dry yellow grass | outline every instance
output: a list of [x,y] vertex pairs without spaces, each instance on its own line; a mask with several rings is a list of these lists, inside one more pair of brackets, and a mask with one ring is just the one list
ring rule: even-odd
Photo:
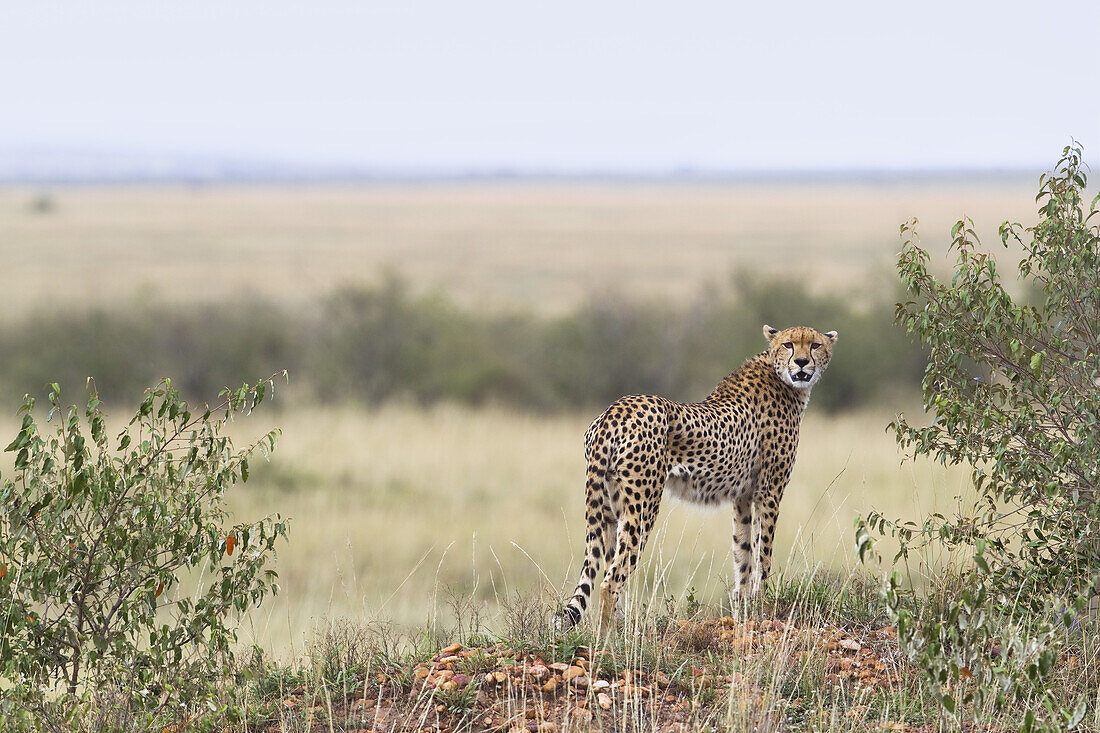
[[[911,215],[920,216],[927,241],[940,251],[951,222],[969,212],[989,242],[1002,219],[1032,220],[1032,186],[895,186],[561,185],[517,184],[323,188],[62,188],[51,192],[56,208],[46,215],[31,211],[36,190],[0,189],[0,285],[9,319],[30,308],[125,304],[138,296],[180,301],[223,299],[244,289],[299,305],[339,284],[373,280],[388,266],[419,288],[442,287],[469,305],[522,305],[551,312],[608,288],[647,297],[676,297],[739,268],[815,274],[843,292],[887,269],[898,247],[897,225]],[[321,617],[389,618],[408,625],[445,612],[445,587],[469,593],[489,607],[515,592],[571,589],[582,551],[583,433],[592,415],[532,416],[496,409],[387,407],[377,410],[301,407],[240,423],[241,436],[276,422],[286,431],[273,460],[230,497],[234,512],[246,517],[277,511],[293,518],[290,544],[279,555],[284,592],[249,618],[257,639],[270,649],[291,653]],[[826,419],[810,409],[792,484],[782,506],[777,561],[796,572],[851,564],[852,518],[873,505],[894,514],[921,517],[965,489],[965,476],[926,465],[899,465],[899,455],[884,429],[889,411]],[[720,601],[730,536],[729,511],[706,513],[667,501],[634,590],[636,603],[694,588],[706,600]],[[0,427],[10,439],[16,426],[4,415]]]
[[[318,623],[337,617],[411,625],[450,620],[449,592],[471,596],[488,616],[515,594],[571,592],[583,556],[584,432],[593,415],[528,416],[498,408],[439,406],[428,409],[394,405],[370,410],[355,407],[292,407],[278,414],[266,409],[234,424],[231,431],[240,446],[275,423],[284,433],[270,462],[254,461],[252,479],[227,494],[232,513],[244,519],[275,512],[291,518],[289,543],[277,550],[282,593],[250,614],[244,634],[277,655],[294,654]],[[873,506],[892,515],[916,518],[952,507],[954,495],[968,493],[966,472],[946,470],[929,462],[904,462],[884,428],[892,415],[879,411],[832,417],[815,414],[812,405],[803,425],[799,458],[781,506],[775,557],[778,569],[794,573],[846,571],[855,565],[853,519]],[[730,518],[728,507],[709,511],[667,499],[629,591],[633,603],[654,603],[669,595],[681,598],[690,587],[703,602],[723,603],[729,566]],[[8,416],[0,422],[4,443],[17,433],[18,424]],[[10,478],[11,455],[1,456],[0,472]]]
[[[265,409],[230,426],[238,447],[276,423],[284,433],[270,462],[254,461],[252,479],[227,494],[232,513],[244,520],[275,512],[291,518],[290,543],[278,548],[282,593],[249,615],[245,635],[278,655],[292,655],[323,620],[345,616],[361,622],[386,620],[407,628],[428,621],[449,622],[449,593],[472,597],[490,620],[500,602],[518,594],[551,596],[572,590],[583,554],[583,433],[593,415],[536,416],[501,409],[441,406],[430,409],[393,405],[377,409],[292,407],[278,412]],[[776,568],[794,574],[846,571],[855,566],[853,517],[875,506],[890,515],[918,519],[934,510],[950,511],[955,495],[968,493],[967,476],[923,461],[903,463],[885,426],[892,416],[883,410],[830,417],[814,413],[812,404],[804,424],[798,460],[780,512],[776,549]],[[670,595],[682,599],[690,587],[703,602],[722,604],[730,565],[730,510],[703,510],[667,499],[640,567],[629,586],[630,602],[651,605]],[[18,431],[17,423],[8,416],[0,422],[5,444]],[[0,472],[10,477],[11,454],[0,456]]]
[[377,280],[381,269],[392,269],[420,288],[444,288],[466,303],[477,305],[523,304],[547,311],[565,307],[594,292],[629,292],[648,297],[682,298],[684,290],[710,281],[720,284],[737,268],[823,276],[830,285],[847,287],[888,270],[899,247],[898,225],[912,215],[922,218],[921,231],[934,250],[942,251],[950,224],[965,213],[975,219],[986,242],[995,243],[997,226],[1005,219],[1034,221],[1033,184],[937,185],[814,185],[556,184],[516,183],[341,187],[171,188],[83,187],[50,190],[54,211],[37,214],[31,205],[40,190],[0,189],[0,286],[9,316],[45,302],[81,306],[150,297],[186,301],[218,299],[251,291],[292,303],[305,301],[340,284]]
[[[286,653],[301,646],[303,636],[322,618],[389,619],[404,626],[448,618],[447,589],[474,596],[490,617],[499,600],[517,593],[571,591],[583,552],[583,434],[591,415],[539,417],[498,410],[446,406],[426,410],[393,406],[367,412],[351,409],[292,410],[276,418],[285,435],[270,464],[256,468],[254,478],[232,496],[233,510],[243,517],[277,511],[292,518],[290,545],[280,552],[281,596],[251,616],[252,631],[266,648]],[[781,508],[776,554],[778,565],[794,573],[840,571],[853,567],[853,517],[873,507],[913,519],[951,507],[954,495],[967,492],[965,474],[922,462],[901,464],[891,436],[883,432],[889,413],[864,413],[832,418],[811,413],[804,424],[799,460]],[[642,568],[633,583],[634,602],[651,603],[694,587],[698,598],[720,604],[729,565],[730,511],[705,511],[666,500]]]

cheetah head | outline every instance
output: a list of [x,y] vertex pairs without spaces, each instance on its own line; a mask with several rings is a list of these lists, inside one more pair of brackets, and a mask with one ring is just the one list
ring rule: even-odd
[[769,344],[768,354],[780,379],[792,388],[808,390],[816,384],[831,360],[832,348],[838,337],[837,331],[823,333],[808,327],[791,327],[780,331],[765,324],[762,331]]

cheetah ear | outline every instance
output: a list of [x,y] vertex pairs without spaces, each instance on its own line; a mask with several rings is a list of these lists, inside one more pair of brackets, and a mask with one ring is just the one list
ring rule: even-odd
[[830,331],[822,334],[829,339],[831,343],[835,343],[838,339],[838,335],[837,331]]
[[772,337],[779,333],[779,330],[771,327],[766,324],[763,327],[763,334],[766,339],[770,341]]

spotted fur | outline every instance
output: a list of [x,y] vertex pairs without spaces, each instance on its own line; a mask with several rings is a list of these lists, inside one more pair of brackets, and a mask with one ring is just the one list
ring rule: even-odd
[[[748,585],[755,594],[768,578],[778,508],[795,460],[800,422],[811,392],[830,361],[837,332],[821,333],[805,326],[780,330],[764,325],[768,347],[724,379],[703,402],[686,404],[651,395],[630,395],[617,400],[594,421],[586,433],[586,550],[580,581],[557,621],[562,629],[578,624],[589,606],[598,568],[605,559],[609,563],[600,587],[602,621],[609,624],[613,612],[621,617],[621,590],[645,546],[665,493],[692,503],[714,506],[730,502],[736,512],[733,545],[736,596],[743,595]],[[757,519],[755,533],[752,517],[754,509]]]

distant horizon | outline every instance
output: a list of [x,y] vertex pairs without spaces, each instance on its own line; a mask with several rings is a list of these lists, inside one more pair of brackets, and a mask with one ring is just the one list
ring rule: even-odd
[[727,183],[731,184],[772,183],[913,183],[956,182],[1007,183],[1030,182],[1053,166],[1054,156],[1047,165],[971,166],[794,166],[770,168],[675,165],[648,168],[515,166],[501,165],[469,166],[394,166],[291,161],[257,156],[223,156],[206,152],[186,153],[146,152],[44,148],[13,150],[0,148],[0,185],[132,184],[161,183],[197,184],[242,183],[365,184],[453,182],[502,182],[513,181],[579,183]]

